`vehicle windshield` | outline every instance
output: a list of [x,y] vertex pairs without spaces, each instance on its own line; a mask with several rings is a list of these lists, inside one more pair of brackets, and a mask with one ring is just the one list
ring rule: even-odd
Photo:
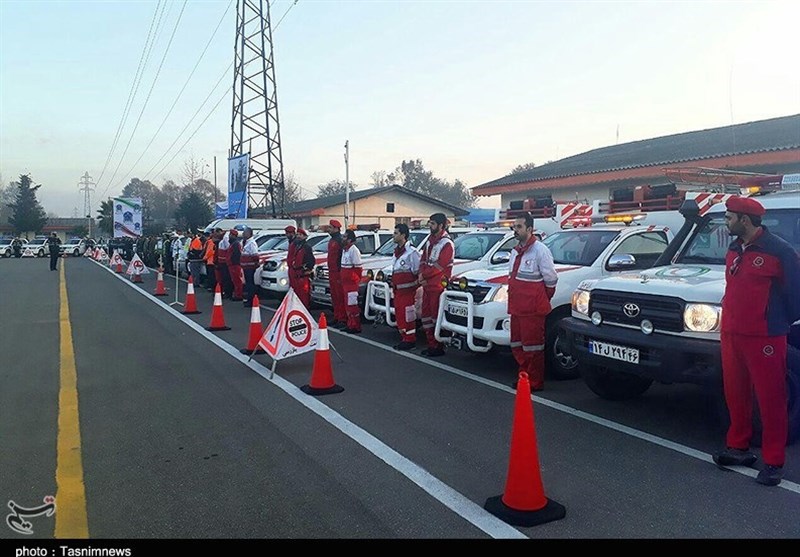
[[34,239],[30,241],[29,240],[28,246],[44,244],[48,240],[45,238],[41,239]]
[[[733,239],[730,235],[725,224],[724,212],[714,215],[702,228],[695,232],[689,243],[682,252],[677,262],[684,263],[699,263],[724,265],[728,248]],[[800,251],[800,211],[793,209],[783,209],[781,210],[770,210],[762,219],[762,224],[772,233],[782,238],[791,244],[796,250]]]
[[493,246],[503,239],[504,234],[481,233],[473,232],[458,237],[454,242],[456,259],[477,260],[481,259]]
[[281,235],[281,236],[266,237],[260,242],[259,247],[259,251],[264,251],[276,249],[281,249],[279,245],[283,243],[288,244],[286,237]]
[[586,229],[578,232],[572,231],[566,231],[556,232],[548,236],[542,241],[551,251],[555,263],[562,264],[585,266],[590,266],[619,234],[616,230]]
[[330,238],[330,236],[321,236],[307,240],[307,243],[311,246],[314,252],[327,253],[328,249],[328,241]]

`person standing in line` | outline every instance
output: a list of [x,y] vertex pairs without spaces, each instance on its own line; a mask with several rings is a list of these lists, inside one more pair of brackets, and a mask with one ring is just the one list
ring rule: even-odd
[[782,480],[788,434],[787,355],[787,338],[792,324],[800,318],[800,257],[792,246],[762,225],[762,218],[767,210],[754,198],[732,197],[726,203],[725,221],[730,234],[737,237],[726,253],[726,282],[722,305],[721,332],[722,370],[724,393],[730,416],[730,424],[726,436],[726,448],[713,456],[714,463],[724,466],[734,465],[753,466],[758,457],[749,450],[752,435],[753,391],[757,400],[762,424],[762,455],[764,466],[757,475],[756,482],[769,486],[777,486]]
[[229,243],[228,270],[233,289],[231,301],[243,301],[243,275],[241,263],[242,247],[238,231],[232,228],[229,232]]
[[288,263],[290,282],[290,286],[298,297],[309,310],[310,308],[310,289],[311,277],[316,261],[312,249],[306,242],[307,237],[307,233],[304,229],[298,228],[296,234],[294,241],[295,247],[293,251],[293,260]]
[[520,371],[528,374],[532,391],[541,391],[544,387],[545,357],[545,328],[546,318],[552,309],[550,302],[555,292],[558,280],[558,276],[550,250],[534,235],[533,218],[529,213],[514,220],[514,236],[518,243],[511,251],[509,262],[508,309],[510,316],[511,349]]
[[259,257],[258,246],[253,236],[252,228],[246,227],[243,233],[243,244],[241,258],[241,265],[244,277],[244,288],[243,303],[244,307],[252,307],[252,302],[256,291],[256,287],[254,279],[255,271],[259,262]]
[[395,226],[393,240],[397,246],[393,254],[392,267],[392,282],[395,316],[401,342],[393,347],[397,350],[405,351],[416,347],[416,294],[419,284],[420,253],[409,242],[409,229],[407,225],[402,223]]
[[354,230],[347,230],[345,234],[341,259],[341,277],[344,299],[346,306],[347,326],[343,331],[353,334],[361,334],[361,314],[358,299],[358,293],[362,275],[362,262],[360,250],[355,244],[356,236]]
[[201,278],[201,270],[203,259],[203,246],[198,234],[195,234],[188,243],[187,261],[188,259],[189,272],[195,285],[199,287],[202,281]]
[[203,256],[206,269],[206,282],[204,286],[209,292],[214,292],[217,280],[216,277],[217,275],[215,265],[216,248],[215,235],[216,234],[213,230],[208,236],[205,242]]
[[340,221],[336,220],[329,220],[329,230],[330,238],[328,242],[328,249],[327,266],[329,274],[329,280],[333,317],[333,321],[329,326],[341,329],[347,328],[347,314],[341,275],[341,259],[343,248],[343,238],[341,232],[342,225]]
[[51,232],[51,234],[47,241],[50,259],[50,271],[57,271],[57,263],[60,256],[60,246],[62,242],[55,232]]
[[420,353],[429,357],[438,357],[445,354],[443,344],[435,339],[435,323],[438,315],[440,296],[445,287],[442,283],[451,277],[455,251],[453,242],[447,231],[447,217],[442,213],[431,214],[428,224],[430,232],[420,263],[420,283],[423,288],[422,313],[421,317],[422,327],[426,335],[428,347]]
[[220,273],[221,279],[220,286],[223,298],[231,298],[233,294],[233,283],[230,274],[230,253],[231,249],[230,238],[230,231],[220,231],[220,240],[217,252],[219,253],[217,264],[220,269]]

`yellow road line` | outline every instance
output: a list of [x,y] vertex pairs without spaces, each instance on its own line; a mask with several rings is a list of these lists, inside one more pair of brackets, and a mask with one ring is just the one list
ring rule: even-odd
[[77,381],[77,376],[65,276],[64,260],[60,266],[60,378],[56,477],[56,497],[55,538],[89,538],[82,462]]

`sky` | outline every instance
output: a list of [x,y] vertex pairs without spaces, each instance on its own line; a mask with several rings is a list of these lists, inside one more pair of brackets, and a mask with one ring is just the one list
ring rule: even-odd
[[[800,18],[800,2],[794,1],[503,1],[273,0],[271,9],[283,169],[301,185],[307,198],[316,196],[318,185],[345,178],[344,143],[350,141],[349,179],[361,189],[368,187],[373,171],[393,171],[402,160],[419,159],[435,176],[476,186],[506,175],[517,165],[550,161],[613,144],[800,113],[800,79],[796,25]],[[47,211],[64,217],[82,213],[84,198],[77,185],[86,171],[95,183],[93,214],[101,200],[118,194],[133,176],[161,185],[168,179],[181,182],[186,160],[197,161],[212,182],[215,157],[218,187],[226,189],[226,158],[230,147],[236,0],[41,1],[0,0],[0,179],[3,185],[28,172],[40,187],[39,198]],[[499,207],[499,196],[478,198],[480,207]]]

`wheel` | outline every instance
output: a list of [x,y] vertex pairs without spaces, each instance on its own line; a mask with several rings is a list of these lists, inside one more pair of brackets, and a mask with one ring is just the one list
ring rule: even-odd
[[38,257],[44,257],[45,255],[45,254],[44,250],[39,250],[38,255]]
[[78,257],[80,255],[78,250],[76,250],[78,249],[74,250],[73,255],[74,257]]
[[554,379],[559,380],[571,380],[580,377],[577,360],[569,353],[565,349],[565,345],[563,341],[563,332],[560,327],[560,323],[562,319],[570,315],[566,312],[560,312],[551,319],[548,319],[546,327],[545,347],[546,353],[546,367],[548,375]]
[[610,370],[601,366],[589,365],[580,365],[579,369],[580,373],[590,390],[603,399],[616,401],[625,400],[637,397],[647,391],[654,380],[626,373]]

